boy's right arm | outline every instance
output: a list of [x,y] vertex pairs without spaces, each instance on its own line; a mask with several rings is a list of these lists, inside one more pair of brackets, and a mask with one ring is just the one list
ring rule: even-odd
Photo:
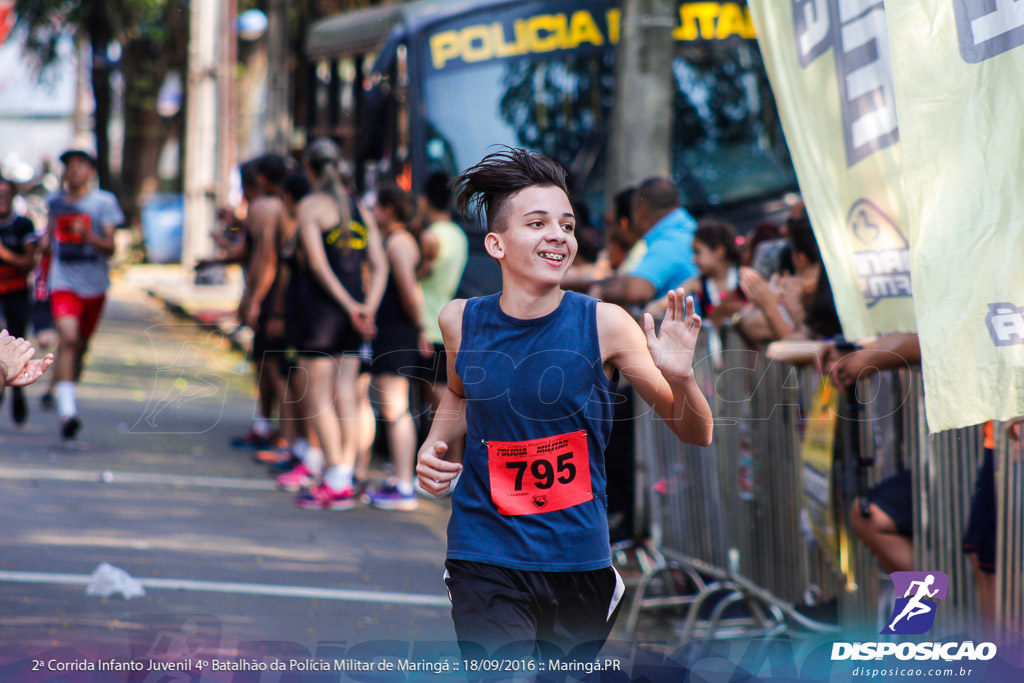
[[454,300],[446,305],[438,318],[445,345],[448,368],[448,387],[439,404],[428,436],[419,451],[417,471],[420,487],[437,497],[449,491],[451,483],[462,469],[462,465],[445,459],[449,444],[465,435],[467,427],[465,413],[466,401],[462,382],[455,370],[455,361],[461,342],[461,330],[466,300]]
[[429,434],[418,454],[418,464],[416,470],[421,488],[435,496],[440,496],[448,492],[452,482],[462,469],[462,464],[444,459],[450,444],[466,433],[465,408],[465,398],[457,396],[450,388],[442,398]]

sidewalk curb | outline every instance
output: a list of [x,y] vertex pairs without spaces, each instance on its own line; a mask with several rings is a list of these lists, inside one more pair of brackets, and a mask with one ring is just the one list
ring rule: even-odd
[[243,290],[242,271],[237,267],[230,267],[224,271],[224,281],[219,284],[195,284],[193,271],[178,264],[157,265],[153,264],[138,264],[119,269],[115,277],[119,285],[145,294],[162,304],[164,308],[175,316],[190,321],[205,330],[216,331],[223,335],[234,349],[246,354],[250,351],[253,333],[249,328],[238,324],[236,309]]
[[212,322],[204,319],[200,316],[187,310],[182,304],[164,296],[158,290],[147,289],[146,294],[153,299],[161,303],[165,309],[177,317],[188,320],[200,328],[206,330],[220,332],[228,341],[233,349],[248,356],[251,349],[251,344],[253,333],[248,327],[236,323],[232,324],[227,321],[227,314],[221,322]]

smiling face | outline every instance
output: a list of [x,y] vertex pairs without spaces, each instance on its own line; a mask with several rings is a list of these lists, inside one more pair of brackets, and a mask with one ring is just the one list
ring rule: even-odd
[[530,186],[509,197],[501,212],[504,224],[504,230],[489,232],[484,242],[489,254],[498,260],[501,265],[504,279],[514,278],[527,282],[558,286],[577,253],[577,242],[574,234],[575,218],[568,197],[562,189],[552,186]]

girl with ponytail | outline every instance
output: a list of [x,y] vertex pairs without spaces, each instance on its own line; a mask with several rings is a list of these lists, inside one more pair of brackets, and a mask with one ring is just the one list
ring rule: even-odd
[[[308,373],[309,383],[303,413],[311,416],[323,453],[314,450],[296,469],[278,478],[278,485],[292,491],[319,480],[295,500],[300,507],[333,510],[354,508],[353,475],[357,447],[358,419],[357,380],[361,364],[360,348],[376,334],[375,317],[387,280],[387,261],[375,222],[343,186],[338,168],[340,156],[337,145],[329,139],[319,139],[310,144],[304,156],[304,164],[314,190],[297,205],[300,242],[307,271],[299,328],[295,335],[300,367]],[[364,262],[370,266],[368,285],[364,293],[363,278]]]

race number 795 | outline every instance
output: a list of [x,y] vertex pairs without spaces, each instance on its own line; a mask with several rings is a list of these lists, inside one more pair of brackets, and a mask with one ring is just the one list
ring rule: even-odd
[[563,484],[570,484],[576,477],[577,469],[573,461],[573,452],[567,452],[557,456],[554,466],[550,460],[538,457],[529,462],[523,461],[512,461],[506,463],[506,468],[515,472],[515,482],[514,487],[517,492],[523,490],[524,478],[528,470],[533,478],[533,485],[537,488],[542,490],[551,488],[557,482]]

